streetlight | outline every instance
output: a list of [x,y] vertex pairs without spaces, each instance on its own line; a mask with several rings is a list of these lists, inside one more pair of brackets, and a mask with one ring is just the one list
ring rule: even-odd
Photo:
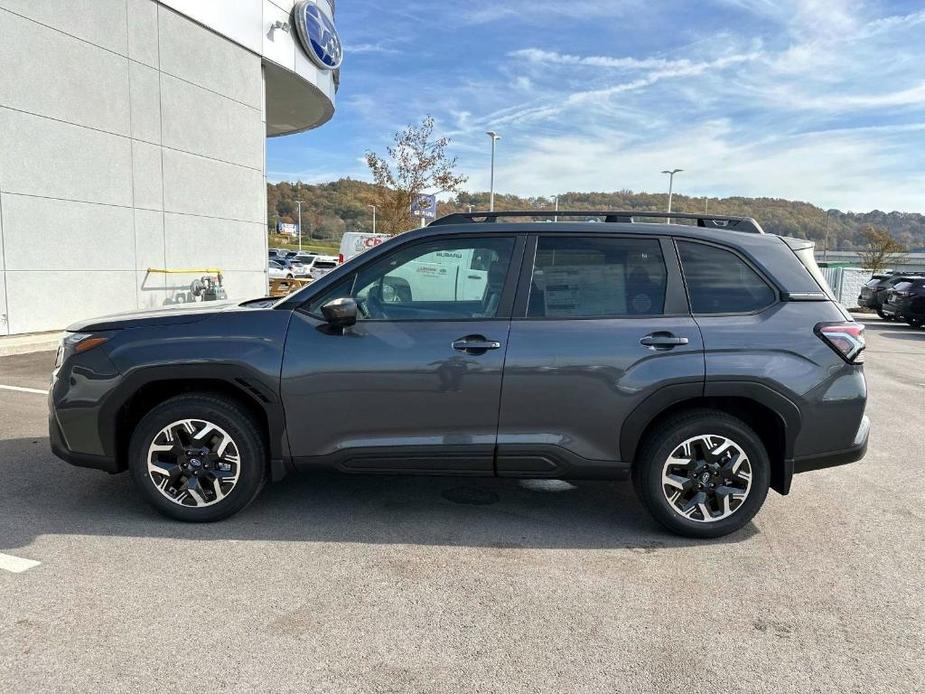
[[494,174],[495,148],[496,142],[502,138],[496,131],[487,131],[487,135],[491,138],[491,159],[490,182],[490,211],[494,211]]
[[301,254],[302,248],[302,220],[301,209],[302,201],[298,199],[297,203],[298,207],[298,249]]
[[370,204],[366,206],[372,208],[372,231],[375,235],[376,231],[376,209],[377,209],[376,205]]
[[826,212],[824,232],[825,236],[825,242],[824,251],[823,262],[827,262],[827,258],[829,245],[829,220],[830,210],[827,210]]
[[[560,196],[556,195],[554,197],[555,211],[558,212],[559,208],[559,197]],[[554,215],[554,222],[558,222],[558,215]]]
[[[668,205],[668,209],[667,211],[670,216],[671,212],[672,201],[673,187],[673,178],[675,174],[684,171],[681,169],[676,169],[672,170],[664,170],[660,173],[669,175],[669,184]],[[671,224],[671,218],[669,216],[666,223]]]

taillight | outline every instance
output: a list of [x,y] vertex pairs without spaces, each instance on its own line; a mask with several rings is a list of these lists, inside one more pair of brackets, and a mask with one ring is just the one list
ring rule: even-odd
[[338,256],[338,262],[339,264],[343,264],[344,260],[344,256],[341,252]]
[[841,322],[837,323],[820,323],[815,328],[816,334],[848,363],[858,364],[864,361],[862,353],[866,345],[863,334],[865,325],[854,322]]

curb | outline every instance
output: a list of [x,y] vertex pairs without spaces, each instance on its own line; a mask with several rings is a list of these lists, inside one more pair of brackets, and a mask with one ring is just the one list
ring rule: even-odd
[[38,333],[0,337],[0,357],[19,355],[53,350],[57,348],[63,334],[60,330],[55,332]]

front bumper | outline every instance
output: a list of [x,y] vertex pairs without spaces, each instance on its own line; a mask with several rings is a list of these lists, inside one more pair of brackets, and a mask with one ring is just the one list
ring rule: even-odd
[[793,462],[793,473],[799,473],[847,464],[861,460],[865,455],[867,450],[870,430],[870,421],[868,416],[864,415],[859,426],[857,433],[852,444],[849,448],[796,459]]
[[112,474],[120,472],[117,462],[109,457],[75,452],[70,450],[54,412],[52,408],[48,419],[50,447],[53,454],[66,462],[76,466],[103,470]]

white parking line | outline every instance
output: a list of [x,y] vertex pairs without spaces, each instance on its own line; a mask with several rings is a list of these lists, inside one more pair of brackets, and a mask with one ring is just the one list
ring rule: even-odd
[[42,563],[37,561],[0,553],[0,568],[15,573],[20,573],[40,565]]
[[0,390],[6,390],[38,394],[46,395],[48,394],[48,390],[39,389],[24,387],[5,385],[0,384]]

